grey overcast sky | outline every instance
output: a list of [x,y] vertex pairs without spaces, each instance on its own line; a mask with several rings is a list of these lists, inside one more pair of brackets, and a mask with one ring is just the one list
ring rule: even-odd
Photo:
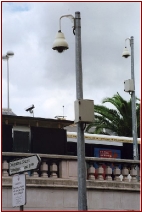
[[[74,120],[74,102],[76,98],[75,59],[75,37],[72,32],[72,22],[67,18],[63,18],[61,24],[62,30],[69,45],[69,49],[60,54],[52,50],[52,45],[59,27],[59,19],[62,15],[71,14],[74,16],[76,11],[80,11],[81,15],[82,57],[83,85],[83,95],[84,99],[90,99],[94,100],[94,104],[101,104],[104,97],[111,97],[118,92],[124,99],[129,100],[131,96],[124,91],[124,81],[131,78],[131,57],[126,59],[122,57],[122,53],[125,46],[125,39],[134,35],[135,83],[136,96],[140,98],[141,87],[140,56],[141,31],[140,18],[140,2],[2,2],[2,54],[5,55],[10,50],[14,52],[14,57],[9,59],[9,66],[10,76],[9,80],[10,90],[10,107],[15,114],[21,116],[32,116],[24,109],[34,103],[35,107],[34,112],[35,117],[52,118],[58,115],[60,116],[65,115],[68,120]],[[7,108],[7,63],[2,60],[2,107]],[[126,44],[130,51],[129,39]],[[109,104],[105,106],[112,107]]]

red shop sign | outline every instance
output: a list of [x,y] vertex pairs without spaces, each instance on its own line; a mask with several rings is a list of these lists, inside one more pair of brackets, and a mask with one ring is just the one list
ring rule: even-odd
[[99,153],[99,157],[106,158],[112,158],[112,151],[108,150],[100,150]]

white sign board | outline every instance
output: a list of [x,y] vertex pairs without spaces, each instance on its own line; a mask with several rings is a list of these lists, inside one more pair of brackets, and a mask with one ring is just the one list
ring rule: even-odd
[[26,204],[26,179],[25,174],[21,174],[19,175],[14,175],[12,179],[12,206],[15,207],[21,206]]
[[31,170],[37,169],[39,165],[41,160],[39,156],[37,155],[32,156],[28,157],[13,161],[9,162],[9,175],[16,174],[16,173],[25,172]]

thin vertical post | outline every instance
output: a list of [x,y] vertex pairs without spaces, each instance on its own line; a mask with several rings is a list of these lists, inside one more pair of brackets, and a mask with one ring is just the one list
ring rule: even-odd
[[134,160],[138,160],[139,159],[138,152],[137,136],[137,126],[136,111],[136,107],[135,92],[135,85],[134,70],[134,38],[132,35],[130,39],[131,53],[131,79],[133,80],[134,86],[134,90],[131,95],[132,112],[132,127],[133,143],[133,158]]
[[8,115],[9,113],[9,57],[7,55],[7,97],[8,111]]
[[64,105],[63,107],[63,119],[64,117]]
[[20,207],[20,211],[24,211],[24,206],[22,204]]
[[[77,149],[78,167],[78,210],[87,210],[87,206],[86,187],[86,174],[85,155],[85,147],[84,136],[83,123],[78,122],[77,125]],[[81,21],[80,12],[75,12],[75,48],[76,72],[76,96],[77,100],[82,99],[83,99],[83,91],[82,72],[82,63],[81,44]]]

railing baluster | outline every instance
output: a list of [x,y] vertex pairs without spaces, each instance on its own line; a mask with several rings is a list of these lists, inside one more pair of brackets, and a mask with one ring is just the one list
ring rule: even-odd
[[105,174],[106,174],[106,178],[104,178],[108,181],[112,181],[112,176],[111,178],[112,172],[111,164],[110,163],[106,163]]
[[2,164],[2,176],[4,177],[8,177],[9,176],[8,171],[8,164],[6,159],[5,158]]
[[94,176],[95,172],[95,169],[93,165],[92,163],[88,169],[88,180],[95,180],[95,174]]
[[41,177],[45,177],[48,178],[48,173],[47,175],[48,170],[48,166],[46,162],[46,160],[43,160],[41,165],[40,168],[41,173]]
[[130,172],[131,178],[131,182],[137,182],[138,181],[137,178],[137,168],[135,164],[133,164],[132,163]]
[[119,164],[114,164],[114,166],[115,166],[113,171],[114,177],[114,181],[121,181],[120,177],[121,171],[119,167]]
[[39,173],[38,175],[37,170],[35,170],[33,171],[31,176],[35,178],[39,177]]
[[104,170],[102,166],[104,164],[102,162],[98,162],[99,168],[98,166],[97,172],[98,176],[97,180],[104,180],[103,173],[104,175]]
[[126,164],[123,165],[122,173],[123,177],[123,181],[128,182],[129,181],[128,177],[129,171]]
[[57,166],[55,162],[53,162],[50,166],[50,170],[51,174],[50,177],[53,178],[57,178]]
[[25,172],[26,178],[26,179],[30,177],[28,172],[29,171]]

